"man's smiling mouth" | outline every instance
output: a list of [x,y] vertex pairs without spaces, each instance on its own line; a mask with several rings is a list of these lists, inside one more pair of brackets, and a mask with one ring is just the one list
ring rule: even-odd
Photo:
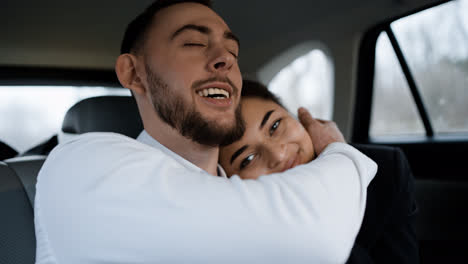
[[223,89],[217,88],[205,88],[205,89],[198,91],[198,95],[202,97],[205,97],[217,99],[226,99],[230,98],[230,96],[229,92]]

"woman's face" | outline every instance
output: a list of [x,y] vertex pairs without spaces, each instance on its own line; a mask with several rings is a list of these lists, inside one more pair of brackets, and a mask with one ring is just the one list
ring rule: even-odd
[[219,162],[229,176],[236,174],[245,179],[255,179],[262,175],[270,174],[276,172],[280,172],[304,163],[311,161],[315,156],[312,142],[309,135],[300,123],[283,108],[272,101],[253,97],[242,99],[242,115],[245,121],[246,130],[242,138],[232,144],[220,149],[220,157]]

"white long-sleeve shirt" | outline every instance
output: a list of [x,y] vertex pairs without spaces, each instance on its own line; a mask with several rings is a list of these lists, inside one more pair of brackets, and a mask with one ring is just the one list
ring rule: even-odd
[[221,263],[342,263],[346,261],[360,227],[364,212],[366,199],[366,189],[376,172],[377,167],[374,162],[347,144],[334,142],[316,159],[308,164],[298,166],[285,172],[261,177],[256,180],[243,180],[236,176],[226,178],[213,176],[180,157],[147,135],[141,135],[138,141],[118,134],[108,133],[88,133],[57,146],[48,157],[38,176],[35,210],[37,249],[36,263]]

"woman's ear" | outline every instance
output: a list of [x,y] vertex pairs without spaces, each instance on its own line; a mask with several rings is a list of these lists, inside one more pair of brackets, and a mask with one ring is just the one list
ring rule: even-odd
[[138,62],[136,57],[131,54],[127,53],[125,54],[121,54],[117,59],[115,66],[115,70],[118,78],[122,86],[129,89],[134,93],[144,95],[146,91],[145,87],[142,82],[140,76],[139,72],[138,72],[136,67]]

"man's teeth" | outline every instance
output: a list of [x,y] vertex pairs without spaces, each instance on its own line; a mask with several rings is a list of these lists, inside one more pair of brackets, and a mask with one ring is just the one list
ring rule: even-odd
[[221,99],[228,98],[230,97],[228,92],[225,90],[217,88],[208,88],[198,92],[198,96],[199,95],[203,97],[208,97],[217,99]]

